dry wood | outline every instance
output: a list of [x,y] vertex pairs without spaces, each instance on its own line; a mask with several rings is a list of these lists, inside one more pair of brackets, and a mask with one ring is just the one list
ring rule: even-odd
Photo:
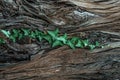
[[120,56],[120,48],[112,50],[106,52],[98,53],[92,53],[92,54],[85,50],[81,49],[72,50],[67,47],[62,47],[51,51],[44,56],[39,56],[39,55],[32,61],[25,63],[18,64],[13,66],[10,66],[6,68],[1,69],[1,79],[5,79],[12,80],[12,79],[16,80],[20,79],[27,80],[34,80],[32,79],[39,80],[60,80],[110,80],[119,79],[120,77]]
[[[24,59],[30,61],[23,62],[19,62],[16,64],[13,63],[12,65],[6,64],[8,63],[1,64],[0,73],[0,80],[21,80],[19,79],[26,80],[119,80],[120,78],[120,34],[120,0],[0,0],[0,29],[6,29],[10,30],[14,28],[25,28],[38,29],[43,31],[50,30],[54,30],[55,28],[59,28],[61,34],[66,33],[68,33],[70,37],[71,36],[76,36],[86,38],[90,38],[92,42],[96,40],[99,41],[102,45],[111,43],[111,47],[108,48],[108,47],[101,49],[94,50],[91,54],[89,50],[83,49],[79,49],[73,50],[67,47],[66,46],[51,50],[49,45],[45,42],[38,42],[32,43],[28,41],[30,39],[26,39],[26,40],[25,44],[14,43],[14,45],[7,40],[7,44],[5,45],[1,45],[0,48],[0,60],[3,60],[4,62],[13,60],[14,61]],[[5,37],[1,34],[0,32],[0,37]],[[33,48],[37,46],[37,50]],[[33,56],[31,55],[34,54],[38,54],[34,56]],[[32,60],[30,57],[32,56]]]

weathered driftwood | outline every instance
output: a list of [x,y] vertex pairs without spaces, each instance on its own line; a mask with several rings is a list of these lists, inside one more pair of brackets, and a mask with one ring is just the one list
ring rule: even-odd
[[[18,63],[14,65],[9,66],[8,64],[0,64],[3,66],[0,70],[0,79],[2,80],[6,79],[7,80],[20,80],[18,79],[27,80],[82,80],[119,80],[120,78],[120,50],[119,46],[120,40],[120,0],[7,0],[0,0],[0,29],[6,29],[10,30],[14,28],[21,28],[21,27],[34,29],[38,29],[44,31],[47,29],[52,30],[56,28],[59,28],[61,34],[66,32],[67,33],[71,36],[76,36],[86,38],[90,38],[91,41],[97,40],[102,44],[107,44],[112,43],[111,47],[107,47],[102,49],[98,49],[93,51],[92,52],[84,49],[79,49],[73,50],[67,47],[63,47],[52,50],[49,52],[50,48],[50,44],[49,46],[46,42],[37,42],[35,43],[29,42],[29,39],[26,39],[27,42],[24,42],[24,44],[15,43],[11,43],[7,40],[6,39],[7,43],[8,44],[0,46],[0,60],[4,62],[11,61],[9,60],[17,61],[26,60],[30,60],[30,61]],[[0,32],[0,37],[6,38]],[[36,54],[36,55],[31,58],[32,54]],[[116,46],[115,43],[119,43]]]
[[10,66],[5,68],[1,68],[0,77],[0,79],[13,80],[20,80],[18,79],[27,80],[119,80],[120,78],[120,48],[112,50],[106,52],[98,53],[90,53],[87,51],[83,49],[78,49],[74,50],[70,49],[67,47],[63,47],[56,49],[49,52],[50,53],[45,54],[42,56],[39,54],[35,57],[34,58],[32,61],[20,63],[16,65]]

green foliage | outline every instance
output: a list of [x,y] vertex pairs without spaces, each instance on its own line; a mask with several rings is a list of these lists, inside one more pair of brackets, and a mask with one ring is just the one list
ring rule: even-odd
[[42,36],[43,38],[44,39],[50,43],[52,43],[52,37],[51,36],[46,34],[47,35]]
[[73,41],[67,40],[67,45],[71,47],[73,49],[75,49],[75,47],[73,43],[71,42]]
[[[32,39],[36,39],[40,41],[45,40],[50,44],[51,44],[52,47],[67,45],[71,48],[73,49],[78,48],[88,48],[92,50],[93,49],[99,46],[100,45],[96,40],[95,44],[90,44],[88,39],[82,40],[78,37],[73,37],[69,39],[66,33],[62,35],[59,35],[59,30],[57,29],[53,31],[47,31],[47,33],[45,33],[39,30],[32,30],[23,28],[21,29],[14,29],[10,31],[6,30],[1,30],[2,33],[7,37],[14,42],[16,42],[16,41],[21,39],[27,36],[31,38]],[[0,44],[3,43],[5,43],[4,39],[0,38]]]
[[65,45],[67,41],[67,36],[66,32],[63,36],[62,36],[57,37],[56,35],[55,39],[64,43]]
[[23,31],[23,35],[25,36],[29,36],[30,33],[30,29],[26,29],[22,28],[21,30]]
[[87,47],[89,45],[89,41],[87,40],[82,40],[83,46]]
[[91,44],[89,45],[88,45],[91,50],[95,48],[96,46]]
[[29,35],[28,36],[33,39],[36,38],[36,35],[34,31],[31,31]]
[[79,48],[83,48],[83,45],[81,40],[77,40],[77,42],[75,46]]
[[58,35],[59,30],[57,29],[53,31],[47,31],[50,36],[51,36],[54,41]]
[[101,44],[100,43],[96,41],[95,43],[95,47],[96,45],[97,47]]
[[2,33],[7,37],[9,37],[10,36],[10,32],[6,30],[1,30]]
[[20,32],[18,37],[19,41],[20,39],[24,38],[23,34],[21,33]]
[[12,36],[8,37],[14,42],[16,42],[16,37]]
[[1,44],[5,43],[4,39],[0,38],[0,44]]
[[57,40],[53,42],[52,47],[61,46],[63,46],[62,42],[58,40]]

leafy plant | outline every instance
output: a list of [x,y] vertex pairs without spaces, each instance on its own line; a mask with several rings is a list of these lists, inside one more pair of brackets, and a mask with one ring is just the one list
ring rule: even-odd
[[[86,48],[93,49],[99,46],[100,45],[96,40],[95,44],[93,44],[89,43],[89,40],[88,39],[82,40],[78,37],[76,37],[68,38],[67,34],[66,33],[62,35],[59,36],[59,31],[58,29],[51,31],[48,30],[47,33],[45,33],[39,30],[34,30],[22,28],[20,29],[14,29],[10,31],[6,30],[1,30],[2,33],[8,38],[14,42],[16,42],[16,40],[19,40],[23,38],[28,36],[29,38],[34,39],[41,41],[44,39],[45,40],[50,44],[51,44],[52,47],[67,45],[71,48],[73,49],[78,48]],[[0,38],[0,44],[3,43],[5,43],[4,39]]]
[[83,45],[86,47],[89,45],[89,41],[87,40],[82,40]]
[[52,47],[61,46],[63,46],[63,43],[61,41],[57,40],[53,42]]
[[10,36],[10,32],[6,30],[1,30],[2,33],[7,37],[9,37]]
[[65,45],[67,41],[67,36],[66,32],[63,36],[55,37],[55,39],[64,43]]
[[50,43],[52,43],[52,37],[49,35],[44,34],[46,35],[42,36],[43,38],[44,39]]
[[90,44],[89,47],[91,50],[95,48],[97,46]]
[[71,47],[73,49],[75,49],[75,47],[73,43],[69,40],[67,41],[67,45]]
[[79,48],[83,48],[83,44],[82,44],[81,40],[77,40],[77,42],[75,46]]
[[28,36],[30,33],[30,29],[26,29],[22,28],[21,30],[23,31],[24,36]]
[[20,39],[24,38],[24,35],[21,33],[19,33],[18,37],[19,41]]
[[52,38],[54,40],[57,38],[59,30],[57,29],[53,31],[47,31],[48,33]]
[[9,38],[14,42],[16,42],[17,37],[19,36],[20,30],[14,29],[13,29],[10,34],[12,35],[9,35]]
[[34,31],[31,31],[29,35],[29,37],[34,39],[35,37],[36,39],[36,33],[35,35]]
[[5,43],[4,39],[0,38],[0,44],[1,44]]

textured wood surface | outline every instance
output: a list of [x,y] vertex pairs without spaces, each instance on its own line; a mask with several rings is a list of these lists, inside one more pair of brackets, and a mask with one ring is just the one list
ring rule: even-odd
[[27,80],[113,80],[120,79],[120,48],[100,53],[89,53],[88,51],[80,49],[72,50],[66,47],[62,47],[51,51],[44,56],[37,55],[37,57],[36,57],[31,61],[19,64],[18,64],[15,66],[13,66],[1,69],[0,78],[0,79],[13,80],[20,80],[18,79]]
[[[61,33],[65,33],[65,32],[69,34],[69,36],[83,36],[85,31],[92,32],[96,32],[97,36],[97,40],[104,38],[105,43],[109,43],[113,44],[105,49],[106,50],[100,49],[96,50],[92,52],[88,50],[84,49],[77,49],[73,50],[65,46],[48,51],[45,50],[46,48],[44,48],[29,61],[22,62],[18,62],[18,63],[13,65],[0,68],[0,80],[120,80],[120,45],[119,47],[120,39],[120,0],[33,0],[14,0],[10,2],[3,2],[7,0],[1,0],[0,3],[0,29],[4,29],[6,28],[8,29],[24,27],[31,28],[37,28],[42,31],[48,29],[52,30],[56,28],[60,29]],[[102,35],[97,33],[98,32],[102,32]],[[47,49],[51,47],[47,45]],[[94,39],[94,36],[90,36],[93,37]],[[118,43],[117,45],[115,44]]]

